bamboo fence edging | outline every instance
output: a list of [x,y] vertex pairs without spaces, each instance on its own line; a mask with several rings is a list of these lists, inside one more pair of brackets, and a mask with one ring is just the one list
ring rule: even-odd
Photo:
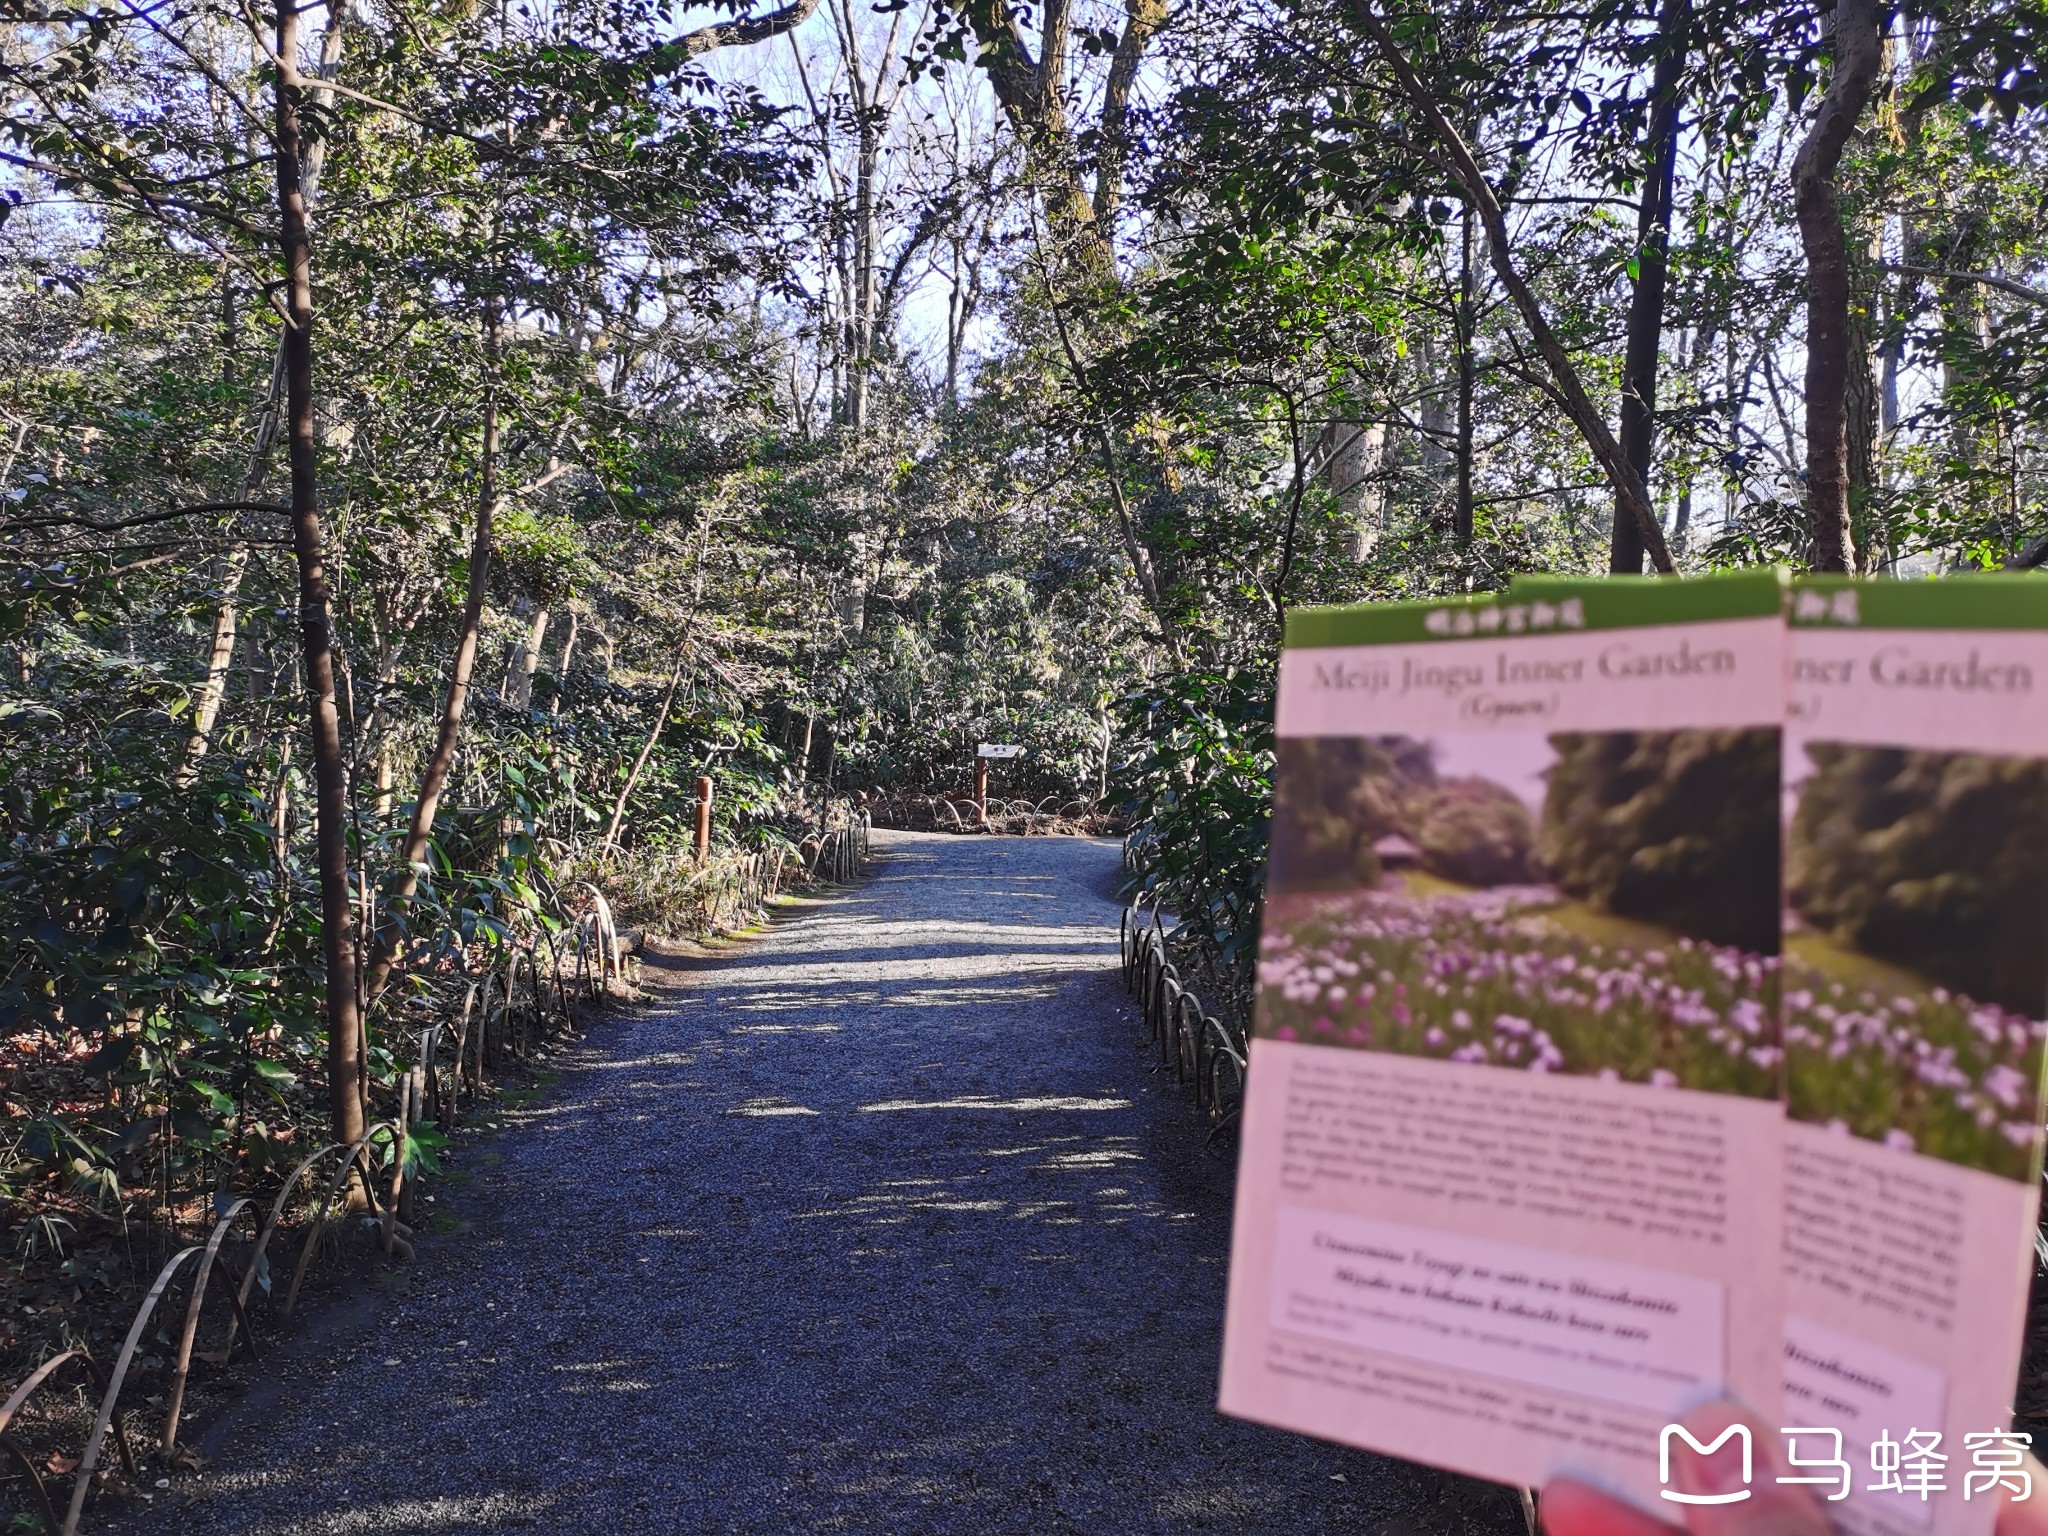
[[137,1312],[118,1357],[91,1433],[79,1458],[71,1499],[58,1536],[75,1536],[104,1438],[117,1409],[119,1393],[141,1337],[155,1307],[176,1272],[186,1260],[201,1252],[199,1245],[191,1245],[178,1252],[164,1266]]
[[[235,1219],[251,1202],[245,1197],[234,1199],[218,1220],[204,1250],[188,1304],[179,1346],[162,1437],[162,1451],[167,1454],[174,1449],[193,1350],[207,1288],[223,1242]],[[229,1335],[228,1353],[231,1358],[234,1333],[231,1323]],[[234,1299],[234,1311],[241,1311],[240,1299]],[[253,1333],[249,1333],[250,1346],[255,1349]]]
[[[295,1165],[264,1209],[255,1196],[236,1196],[221,1208],[205,1243],[188,1244],[164,1263],[134,1315],[111,1375],[83,1350],[67,1350],[41,1363],[0,1403],[0,1457],[14,1462],[26,1477],[47,1531],[75,1536],[111,1428],[121,1461],[130,1477],[140,1476],[119,1399],[150,1319],[188,1261],[199,1260],[192,1273],[169,1391],[159,1454],[169,1456],[176,1449],[193,1362],[229,1364],[240,1341],[251,1359],[261,1358],[248,1307],[257,1284],[272,1296],[271,1313],[286,1319],[295,1313],[314,1253],[334,1220],[351,1175],[359,1175],[366,1216],[385,1255],[412,1259],[411,1198],[415,1181],[407,1175],[412,1126],[431,1115],[443,1126],[453,1128],[465,1088],[472,1104],[484,1091],[484,1074],[508,1054],[527,1057],[558,1030],[573,1029],[581,1003],[594,1002],[624,977],[623,948],[609,902],[595,886],[583,885],[591,904],[572,924],[564,924],[563,943],[544,921],[537,940],[493,942],[482,964],[474,968],[458,954],[455,977],[462,997],[460,1012],[419,1028],[417,1062],[396,1079],[396,1116],[373,1123],[353,1142],[320,1145]],[[785,889],[792,868],[803,868],[808,878],[841,884],[858,878],[870,854],[871,816],[851,805],[827,813],[840,822],[806,838],[808,862],[803,847],[761,850],[727,864],[724,887],[742,913],[762,909]],[[36,1394],[74,1362],[101,1394],[92,1428],[76,1464],[68,1503],[60,1516],[35,1459],[11,1426]],[[330,1158],[338,1159],[311,1207],[288,1285],[276,1296],[267,1254],[295,1198]],[[214,1276],[225,1271],[232,1283],[227,1288],[226,1340],[218,1354],[196,1350],[203,1314]],[[222,1262],[234,1225],[261,1213],[246,1263]],[[388,1180],[380,1180],[371,1154],[388,1141],[391,1161]],[[575,948],[565,961],[567,927],[574,926]]]
[[[1119,927],[1121,971],[1126,992],[1138,999],[1148,1047],[1157,1047],[1159,1071],[1171,1066],[1177,1084],[1192,1084],[1195,1106],[1209,1117],[1211,1142],[1234,1122],[1241,1110],[1248,1071],[1249,1041],[1241,1029],[1208,1012],[1199,996],[1186,986],[1168,954],[1156,900],[1148,915],[1142,894],[1122,912]],[[1235,1081],[1226,1089],[1226,1075]]]
[[[0,1406],[0,1448],[15,1460],[28,1479],[40,1509],[45,1531],[56,1532],[61,1525],[40,1471],[24,1445],[8,1431],[14,1419],[35,1392],[67,1362],[76,1361],[92,1382],[104,1391],[106,1377],[94,1361],[80,1349],[67,1350],[44,1361]],[[132,1478],[137,1472],[137,1466],[118,1407],[111,1418],[120,1460]]]
[[[267,1247],[281,1221],[287,1203],[302,1178],[320,1161],[333,1152],[347,1150],[338,1143],[330,1143],[320,1148],[302,1161],[287,1179],[275,1198],[260,1231],[256,1246],[238,1288],[238,1313],[246,1308],[250,1291],[262,1271]],[[233,1326],[232,1322],[228,1348],[233,1345]]]
[[343,1157],[314,1210],[289,1286],[279,1307],[280,1314],[289,1317],[294,1310],[298,1293],[311,1259],[312,1251],[329,1222],[335,1197],[343,1183],[354,1169],[357,1159],[367,1147],[377,1127],[373,1126],[345,1148]]
[[[407,1095],[401,1087],[401,1118],[374,1123],[345,1152],[310,1223],[290,1284],[280,1308],[281,1315],[291,1316],[315,1246],[333,1218],[335,1203],[344,1181],[362,1165],[361,1185],[370,1218],[378,1222],[383,1252],[409,1260],[413,1255],[412,1247],[403,1240],[411,1235],[410,1228],[395,1218],[395,1203],[402,1178],[407,1139]],[[381,1134],[390,1137],[394,1162],[393,1194],[390,1206],[380,1204],[373,1179],[363,1159]]]
[[1041,800],[989,798],[985,821],[973,797],[882,794],[867,803],[871,824],[917,831],[942,831],[966,834],[1055,835],[1093,835],[1112,828],[1116,819],[1092,802],[1049,794]]

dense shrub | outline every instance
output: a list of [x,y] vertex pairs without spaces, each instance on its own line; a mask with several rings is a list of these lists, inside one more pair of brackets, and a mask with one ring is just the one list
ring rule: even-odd
[[2039,1018],[2048,1006],[2048,764],[2025,759],[1819,744],[1807,749],[1816,771],[1804,787],[1792,825],[1789,856],[1790,900],[1805,921],[1851,947],[1898,961],[1972,997]]
[[1614,913],[1664,924],[1688,936],[1768,954],[1779,950],[1780,734],[1773,729],[1559,734],[1551,738],[1560,758],[1550,771],[1538,842],[1542,862],[1561,889]]
[[1447,780],[1435,789],[1413,795],[1408,811],[1409,835],[1421,851],[1424,867],[1449,879],[1472,885],[1488,886],[1521,883],[1539,878],[1534,859],[1536,828],[1528,807],[1508,789],[1480,777]]
[[1142,747],[1118,771],[1122,802],[1132,821],[1131,844],[1137,855],[1125,894],[1148,893],[1179,918],[1179,936],[1204,952],[1227,985],[1247,984],[1259,926],[1274,767],[1270,687],[1253,673],[1226,671],[1175,675],[1128,702]]

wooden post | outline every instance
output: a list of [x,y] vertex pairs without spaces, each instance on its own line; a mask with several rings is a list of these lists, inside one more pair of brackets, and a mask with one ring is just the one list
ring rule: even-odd
[[710,845],[711,816],[713,785],[710,776],[700,776],[697,780],[697,797],[695,831],[695,859],[700,866],[707,861]]
[[977,806],[977,824],[986,828],[987,822],[987,806],[989,771],[989,760],[985,757],[977,756],[975,778],[975,795]]

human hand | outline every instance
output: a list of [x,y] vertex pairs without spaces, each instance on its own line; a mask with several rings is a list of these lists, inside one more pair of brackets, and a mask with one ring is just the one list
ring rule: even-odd
[[[1568,1479],[1555,1479],[1542,1490],[1538,1513],[1545,1536],[1833,1536],[1833,1525],[1810,1487],[1776,1483],[1781,1470],[1774,1457],[1775,1434],[1731,1402],[1708,1403],[1680,1421],[1699,1443],[1710,1443],[1728,1427],[1743,1422],[1751,1428],[1755,1466],[1750,1499],[1730,1504],[1685,1506],[1685,1525],[1668,1524],[1591,1486]],[[1690,1493],[1728,1492],[1743,1486],[1740,1448],[1733,1440],[1709,1456],[1685,1456],[1672,1468],[1678,1491]],[[1994,1536],[2048,1536],[2048,1471],[2029,1454],[2026,1467],[2034,1479],[2035,1496],[2021,1502],[2003,1490]]]

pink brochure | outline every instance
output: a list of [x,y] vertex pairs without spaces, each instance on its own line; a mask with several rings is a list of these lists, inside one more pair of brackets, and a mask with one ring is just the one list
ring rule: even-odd
[[1660,1429],[1694,1401],[1731,1391],[1773,1416],[1781,1382],[1782,1055],[1777,1034],[1780,731],[1785,677],[1782,577],[1773,570],[1678,582],[1538,583],[1503,600],[1301,611],[1290,619],[1279,681],[1275,810],[1254,1039],[1244,1116],[1221,1391],[1224,1412],[1514,1485],[1575,1474],[1657,1510]]
[[1855,1536],[1987,1536],[1994,1522],[1998,1471],[2019,1461],[2009,1430],[2034,1247],[2040,1164],[2043,1017],[2048,1003],[2048,579],[1981,576],[1930,582],[1802,580],[1793,589],[1792,697],[1786,732],[1785,1046],[1788,1051],[1786,1425],[1814,1426],[1802,1454],[1828,1455],[1834,1430],[1850,1475],[1823,1491],[1839,1527]]

